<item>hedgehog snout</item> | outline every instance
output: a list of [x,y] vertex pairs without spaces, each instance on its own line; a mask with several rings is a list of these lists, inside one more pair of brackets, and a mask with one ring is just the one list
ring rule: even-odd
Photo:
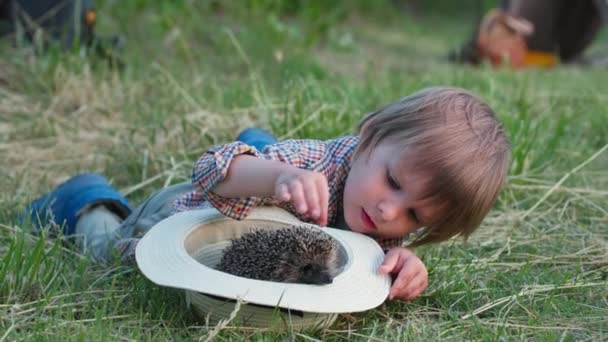
[[322,285],[329,284],[333,282],[333,277],[329,273],[327,269],[318,264],[306,264],[301,269],[301,277],[300,282],[302,283],[316,285]]

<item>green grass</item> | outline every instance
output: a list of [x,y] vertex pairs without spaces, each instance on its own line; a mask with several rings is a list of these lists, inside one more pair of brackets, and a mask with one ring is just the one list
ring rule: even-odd
[[[219,339],[293,340],[494,340],[517,339],[560,340],[605,340],[608,335],[608,98],[605,92],[606,68],[561,67],[553,70],[507,71],[449,65],[442,60],[446,52],[465,38],[472,25],[460,11],[459,17],[442,18],[446,4],[431,11],[416,1],[416,16],[360,1],[330,5],[323,2],[298,3],[293,9],[279,1],[249,1],[247,5],[225,4],[218,8],[211,2],[119,2],[107,0],[99,3],[100,31],[124,33],[129,40],[124,54],[125,68],[118,73],[101,60],[56,52],[38,54],[3,43],[0,52],[0,189],[0,340],[48,339],[57,340],[197,340],[215,332],[186,307],[182,292],[157,287],[130,267],[95,265],[62,241],[32,235],[28,224],[19,225],[15,219],[23,205],[68,177],[85,170],[104,174],[136,204],[160,187],[188,179],[193,161],[209,145],[229,141],[239,130],[254,125],[268,128],[282,138],[328,138],[349,132],[363,114],[422,87],[441,84],[464,87],[480,94],[494,107],[507,128],[515,152],[508,184],[494,211],[466,244],[458,240],[418,250],[430,272],[429,290],[413,302],[390,302],[368,312],[341,316],[329,330],[281,333],[226,325],[215,337]],[[600,52],[606,45],[605,35],[593,48]]]

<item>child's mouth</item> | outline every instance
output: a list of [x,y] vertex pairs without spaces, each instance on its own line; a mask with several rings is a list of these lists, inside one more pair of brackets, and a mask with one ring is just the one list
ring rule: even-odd
[[368,230],[374,231],[378,228],[376,226],[364,209],[362,207],[361,214],[361,218],[364,225]]

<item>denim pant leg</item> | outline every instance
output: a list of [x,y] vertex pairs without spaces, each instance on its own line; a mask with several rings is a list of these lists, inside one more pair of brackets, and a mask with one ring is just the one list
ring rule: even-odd
[[124,221],[120,229],[121,238],[137,237],[143,235],[157,223],[173,214],[174,210],[172,205],[177,198],[185,194],[194,190],[191,182],[187,181],[182,183],[176,184],[163,189],[153,194],[142,204],[131,213]]
[[112,260],[113,253],[112,248],[115,242],[120,239],[134,237],[143,235],[154,225],[173,213],[172,203],[180,196],[194,189],[190,182],[184,182],[160,190],[153,194],[142,204],[137,208],[123,221],[104,206],[98,206],[87,211],[79,217],[76,226],[77,244],[83,253],[90,254],[95,261],[102,262],[108,262]]
[[80,252],[93,258],[93,260],[100,262],[108,261],[110,259],[109,250],[109,246],[112,241],[119,237],[118,232],[123,220],[120,217],[103,205],[97,205],[97,206],[87,209],[79,216],[76,222],[74,240]]

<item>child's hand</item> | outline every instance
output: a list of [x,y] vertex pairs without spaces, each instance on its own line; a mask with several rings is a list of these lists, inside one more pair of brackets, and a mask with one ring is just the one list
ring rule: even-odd
[[301,169],[293,167],[280,173],[275,184],[275,198],[282,201],[291,201],[299,214],[309,216],[313,221],[322,226],[327,225],[328,215],[328,201],[329,195],[327,179],[324,174],[318,172]]
[[389,295],[389,299],[393,299],[412,300],[422,293],[426,288],[428,284],[428,273],[426,267],[418,257],[411,250],[401,247],[395,247],[388,251],[381,266],[379,268],[379,272],[389,274],[396,274]]

